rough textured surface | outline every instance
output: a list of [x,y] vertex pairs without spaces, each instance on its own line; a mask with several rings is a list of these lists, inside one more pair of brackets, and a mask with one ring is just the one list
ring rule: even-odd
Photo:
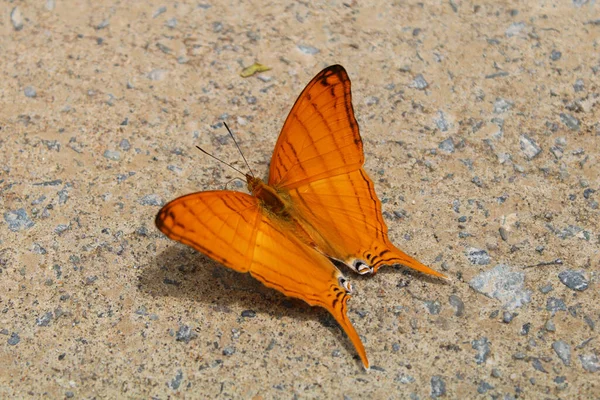
[[[155,397],[289,398],[293,397],[396,398],[589,398],[600,394],[600,260],[600,164],[599,11],[597,2],[382,2],[243,2],[179,1],[175,3],[42,1],[1,4],[0,123],[0,333],[2,357],[0,397],[90,398]],[[346,337],[325,311],[293,301],[162,236],[152,223],[160,204],[187,192],[224,188],[243,188],[233,171],[196,151],[195,144],[243,169],[238,153],[223,127],[224,120],[232,127],[253,170],[264,175],[279,131],[296,96],[317,72],[334,62],[344,65],[352,78],[355,109],[364,137],[367,171],[375,180],[392,238],[399,247],[454,279],[450,285],[389,267],[373,277],[352,279],[357,294],[349,302],[349,314],[365,343],[373,368],[365,373]],[[511,311],[502,302],[471,289],[469,281],[491,277],[497,265],[510,266],[531,298]],[[273,69],[243,80],[239,72],[256,61]]]

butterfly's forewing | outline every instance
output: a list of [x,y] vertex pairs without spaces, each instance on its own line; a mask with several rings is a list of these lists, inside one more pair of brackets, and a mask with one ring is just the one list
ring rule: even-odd
[[167,236],[172,239],[188,245],[230,268],[240,272],[247,272],[251,267],[258,226],[261,216],[258,200],[250,195],[238,192],[226,191],[207,191],[182,196],[170,202],[161,209],[155,220],[157,227]]
[[298,298],[312,305],[320,306],[328,310],[343,328],[355,347],[365,367],[369,367],[364,346],[346,314],[346,304],[349,298],[349,285],[334,265],[323,255],[294,236],[294,226],[264,209],[257,198],[243,193],[227,191],[211,191],[191,194],[179,198],[165,205],[156,217],[156,224],[161,231],[170,238],[193,247],[230,268],[242,272],[247,272],[267,286],[275,289],[288,296]]
[[306,87],[296,101],[286,120],[275,147],[270,166],[269,177],[269,185],[288,188],[297,187],[316,180],[361,168],[364,162],[361,140],[352,107],[349,79],[343,67],[335,65],[320,72]]
[[312,80],[299,97],[286,120],[275,149],[270,168],[269,184],[288,192],[294,209],[300,221],[304,221],[321,251],[330,257],[338,259],[361,273],[375,272],[382,265],[401,264],[428,274],[443,276],[396,248],[388,239],[386,226],[381,213],[381,204],[375,192],[373,183],[362,168],[364,157],[361,140],[352,105],[350,80],[343,67],[336,65],[323,70]]

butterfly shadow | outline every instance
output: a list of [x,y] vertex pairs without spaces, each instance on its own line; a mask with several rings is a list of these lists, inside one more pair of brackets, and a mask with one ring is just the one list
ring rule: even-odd
[[239,273],[223,266],[206,256],[186,247],[175,244],[156,256],[150,264],[143,268],[139,278],[138,289],[151,297],[167,297],[189,299],[202,304],[209,304],[212,311],[230,313],[234,307],[253,311],[257,314],[269,315],[274,318],[289,317],[301,323],[305,321],[316,319],[336,336],[336,341],[344,346],[348,353],[359,359],[352,344],[334,318],[325,310],[319,307],[313,307],[300,300],[287,297],[279,292],[266,287],[247,273]]

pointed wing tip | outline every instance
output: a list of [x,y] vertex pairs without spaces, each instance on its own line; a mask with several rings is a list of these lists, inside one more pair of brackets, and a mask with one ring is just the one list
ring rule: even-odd
[[340,71],[345,71],[345,69],[342,65],[338,64],[334,64],[326,68],[327,70]]
[[429,267],[425,266],[423,266],[427,269],[419,269],[418,271],[425,274],[433,276],[440,279],[441,280],[446,283],[451,283],[453,282],[452,278],[449,277]]
[[433,276],[442,280],[447,283],[451,283],[452,279],[441,273],[429,267],[421,262],[398,249],[394,247],[395,251],[397,254],[397,262],[398,264],[412,269],[424,274]]
[[435,270],[425,266],[426,269],[418,269],[416,270],[424,274],[434,276],[434,277],[439,279],[446,284],[451,284],[453,283],[453,279]]
[[369,370],[370,366],[364,346],[357,332],[346,314],[346,304],[351,295],[345,294],[341,300],[334,305],[322,305],[327,309],[342,328],[353,345],[360,358],[365,369]]

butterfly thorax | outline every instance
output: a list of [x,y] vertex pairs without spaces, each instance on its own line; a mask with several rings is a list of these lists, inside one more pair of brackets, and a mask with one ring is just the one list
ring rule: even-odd
[[265,209],[275,214],[281,215],[285,213],[286,206],[279,193],[273,188],[265,183],[260,179],[247,174],[246,177],[249,191],[257,198],[260,200]]

